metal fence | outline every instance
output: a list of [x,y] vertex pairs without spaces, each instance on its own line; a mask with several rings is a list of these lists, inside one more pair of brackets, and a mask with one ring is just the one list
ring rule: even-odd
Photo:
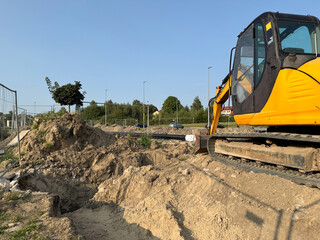
[[[5,139],[15,131],[17,132],[17,136],[19,153],[19,161],[20,159],[20,146],[19,129],[20,125],[23,121],[24,118],[22,112],[24,111],[23,109],[19,109],[17,105],[17,91],[15,91],[7,87],[0,83],[0,137],[2,142]],[[18,110],[23,110],[20,115]]]

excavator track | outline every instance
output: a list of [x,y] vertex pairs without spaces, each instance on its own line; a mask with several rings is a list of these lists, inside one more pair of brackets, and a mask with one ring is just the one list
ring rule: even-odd
[[263,173],[280,177],[291,181],[297,184],[304,185],[311,187],[320,188],[320,173],[315,171],[306,172],[302,172],[297,169],[289,167],[279,167],[279,164],[274,164],[267,161],[255,161],[251,159],[236,157],[225,154],[215,153],[215,143],[217,139],[230,140],[238,139],[239,140],[245,139],[258,140],[279,141],[289,145],[291,144],[298,145],[302,144],[303,146],[308,145],[315,147],[320,147],[320,136],[285,133],[227,133],[225,134],[221,133],[217,134],[211,135],[209,139],[207,148],[210,155],[213,160],[217,161],[248,172],[252,171],[258,173]]

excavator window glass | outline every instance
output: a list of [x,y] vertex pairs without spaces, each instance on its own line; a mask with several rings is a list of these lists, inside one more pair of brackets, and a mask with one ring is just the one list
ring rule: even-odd
[[320,49],[320,37],[319,26],[312,22],[305,22],[291,21],[279,20],[278,23],[280,38],[282,51],[289,53],[312,54],[319,53]]
[[233,75],[234,76],[232,84],[232,92],[236,97],[236,101],[240,103],[244,101],[253,91],[254,75],[254,47],[253,28],[253,24],[238,38],[237,48],[235,56],[234,70]]
[[262,76],[264,71],[266,54],[265,40],[263,27],[261,23],[256,23],[255,28],[255,74],[255,88],[257,87],[260,82]]

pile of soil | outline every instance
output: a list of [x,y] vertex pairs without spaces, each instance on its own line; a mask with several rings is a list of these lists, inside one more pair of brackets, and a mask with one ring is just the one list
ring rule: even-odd
[[[320,234],[318,212],[320,208],[320,190],[297,185],[287,180],[269,175],[243,171],[214,161],[206,154],[194,155],[194,144],[175,140],[152,140],[150,148],[140,145],[137,140],[131,137],[118,137],[108,132],[146,131],[144,129],[96,126],[91,128],[77,116],[67,114],[61,118],[39,124],[38,128],[34,129],[23,139],[21,148],[23,153],[21,168],[20,188],[26,190],[50,192],[54,196],[59,196],[61,217],[70,221],[69,235],[86,239],[317,239]],[[204,129],[191,129],[175,130],[177,134],[190,134]],[[150,128],[150,131],[157,133],[170,133],[165,129]],[[45,230],[46,220],[41,220]],[[44,236],[49,237],[48,232]]]
[[91,127],[84,122],[78,115],[73,115],[65,114],[59,119],[41,123],[36,129],[32,129],[26,137],[21,141],[22,165],[24,172],[29,171],[39,174],[40,173],[46,176],[57,179],[63,179],[68,178],[80,181],[95,187],[105,180],[114,175],[118,176],[122,174],[123,170],[129,166],[143,166],[150,162],[146,154],[140,152],[144,148],[133,139],[124,137],[119,138],[112,134],[107,133],[98,128]]

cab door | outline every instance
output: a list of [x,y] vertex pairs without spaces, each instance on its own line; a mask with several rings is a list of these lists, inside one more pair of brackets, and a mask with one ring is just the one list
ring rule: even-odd
[[254,58],[255,53],[254,48],[254,24],[251,24],[239,37],[237,44],[232,77],[232,102],[235,115],[250,113],[254,113],[254,99],[253,95],[254,87],[255,63]]

